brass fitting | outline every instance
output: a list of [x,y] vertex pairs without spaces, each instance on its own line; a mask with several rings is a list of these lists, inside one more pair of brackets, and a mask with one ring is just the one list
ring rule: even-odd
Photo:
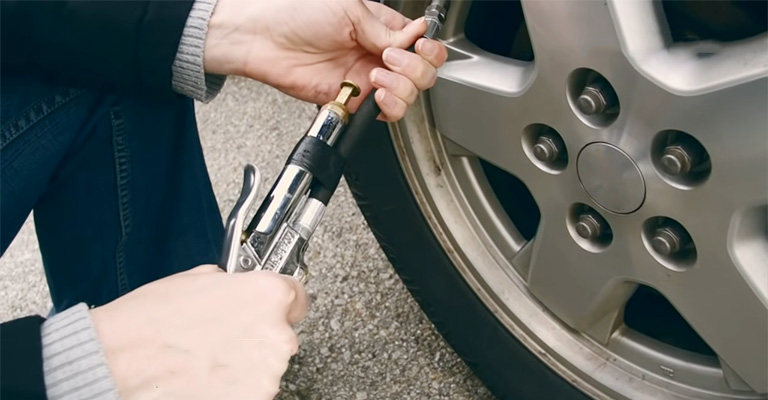
[[347,107],[348,102],[352,97],[356,97],[360,94],[361,90],[359,86],[353,82],[345,79],[340,86],[340,91],[335,100],[331,101],[324,105],[322,109],[331,109],[341,116],[345,123],[349,123],[349,111]]

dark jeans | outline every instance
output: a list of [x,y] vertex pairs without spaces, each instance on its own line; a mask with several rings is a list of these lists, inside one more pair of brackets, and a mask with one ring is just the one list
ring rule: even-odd
[[206,263],[217,263],[223,238],[223,225],[208,175],[198,135],[193,101],[183,97],[161,100],[102,93],[96,91],[56,87],[25,78],[3,77],[0,93],[0,254],[4,253],[27,217],[33,211],[38,240],[55,310],[60,311],[80,302],[98,306],[153,280]]

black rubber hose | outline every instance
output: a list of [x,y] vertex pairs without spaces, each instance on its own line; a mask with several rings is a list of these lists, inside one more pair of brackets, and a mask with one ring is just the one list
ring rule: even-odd
[[345,160],[349,158],[359,142],[365,137],[371,123],[375,122],[381,110],[374,97],[376,91],[374,88],[368,95],[357,110],[350,118],[350,122],[338,139],[334,147]]

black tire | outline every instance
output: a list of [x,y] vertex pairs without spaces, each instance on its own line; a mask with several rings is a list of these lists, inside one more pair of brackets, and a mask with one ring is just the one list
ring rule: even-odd
[[454,266],[437,240],[425,219],[404,177],[386,124],[377,121],[367,134],[367,138],[350,158],[345,177],[356,201],[385,254],[413,296],[444,338],[498,399],[584,399],[588,397],[554,372],[518,341],[494,316],[476,295]]

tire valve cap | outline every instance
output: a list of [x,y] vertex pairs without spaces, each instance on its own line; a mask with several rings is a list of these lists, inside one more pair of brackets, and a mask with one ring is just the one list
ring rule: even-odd
[[661,255],[667,257],[672,257],[679,253],[685,242],[679,232],[669,227],[663,227],[658,229],[657,229],[651,241],[652,246],[655,251]]
[[561,144],[552,137],[548,135],[542,135],[537,140],[533,148],[534,157],[540,161],[547,164],[553,163],[560,158],[561,150]]
[[584,239],[592,241],[592,240],[596,240],[602,236],[603,232],[603,228],[601,223],[595,217],[595,216],[589,213],[586,213],[579,216],[577,223],[575,225],[575,229],[578,235]]
[[673,176],[680,176],[688,174],[693,168],[696,161],[692,154],[680,145],[670,145],[665,148],[661,157],[661,166],[664,172]]

